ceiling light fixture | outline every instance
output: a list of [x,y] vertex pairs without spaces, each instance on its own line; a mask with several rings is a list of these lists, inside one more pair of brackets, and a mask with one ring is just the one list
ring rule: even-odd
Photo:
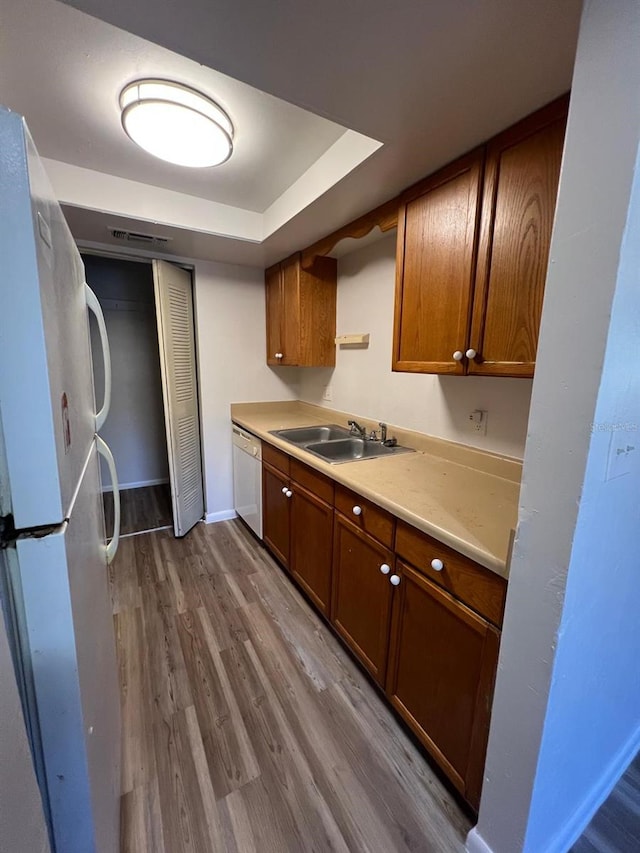
[[151,154],[171,163],[191,167],[209,167],[221,164],[228,160],[232,153],[234,129],[231,121],[225,112],[213,101],[201,93],[186,86],[168,81],[148,79],[134,82],[125,87],[120,94],[123,127],[128,136],[138,145]]

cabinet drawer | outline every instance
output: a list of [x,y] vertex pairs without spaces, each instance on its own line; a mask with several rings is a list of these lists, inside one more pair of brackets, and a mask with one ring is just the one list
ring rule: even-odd
[[[490,621],[500,627],[502,623],[507,584],[504,579],[445,545],[405,523],[400,521],[397,526],[395,551],[397,555],[406,560],[421,571],[424,575]],[[441,561],[443,567],[440,571],[432,568],[432,563],[435,559]]]
[[295,481],[307,489],[313,494],[333,506],[334,498],[334,486],[332,481],[322,474],[314,470],[296,459],[291,458],[290,463],[290,478]]
[[393,548],[395,528],[395,520],[393,516],[345,487],[336,485],[335,494],[335,506],[339,511],[358,527],[371,535],[388,548]]
[[262,450],[262,456],[263,460],[281,472],[288,476],[290,472],[290,457],[285,453],[277,449],[271,445],[263,441]]

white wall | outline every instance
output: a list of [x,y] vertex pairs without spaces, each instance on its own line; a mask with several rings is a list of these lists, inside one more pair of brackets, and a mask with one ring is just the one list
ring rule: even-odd
[[[564,853],[586,825],[640,746],[640,632],[638,628],[640,503],[640,376],[633,356],[640,334],[640,51],[640,6],[636,0],[587,0],[583,13],[547,287],[522,486],[520,516],[512,563],[479,824],[467,843],[470,851],[491,849],[497,853]],[[636,445],[632,473],[606,481],[610,441]]]
[[[485,377],[457,377],[395,373],[391,371],[394,300],[396,231],[379,241],[341,258],[338,267],[337,334],[368,332],[372,335],[368,349],[337,349],[336,369],[312,369],[301,371],[300,395],[303,400],[394,424],[454,441],[519,458],[523,457],[532,380]],[[478,408],[488,411],[488,431],[486,436],[475,435],[467,429],[469,412]],[[332,385],[332,401],[323,403],[322,395],[325,385]]]
[[263,271],[253,268],[223,264],[196,262],[195,279],[195,298],[205,485],[206,489],[205,500],[208,521],[228,517],[233,508],[233,495],[230,410],[230,403],[296,399],[298,395],[298,368],[271,368],[266,365],[266,336],[264,278]]
[[32,763],[6,632],[2,610],[0,607],[0,850],[12,853],[49,853],[49,845],[40,796]]
[[[168,466],[152,273],[151,264],[107,258],[84,256],[87,280],[102,304],[110,344],[112,365],[112,402],[110,412],[101,434],[114,454],[121,488],[134,487],[168,480]],[[97,326],[92,319],[91,324],[95,386],[99,405],[103,397],[104,375]],[[103,483],[108,484],[110,479],[103,461]],[[108,307],[118,300],[120,308]]]

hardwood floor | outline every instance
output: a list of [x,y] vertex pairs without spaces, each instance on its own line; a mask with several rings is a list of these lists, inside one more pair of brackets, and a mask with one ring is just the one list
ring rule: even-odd
[[[169,526],[173,523],[170,487],[168,483],[158,485],[120,491],[121,511],[121,535],[128,535]],[[106,491],[103,495],[107,535],[111,535],[113,527],[113,494]]]
[[607,799],[600,808],[579,840],[572,849],[572,853],[637,853],[640,849],[640,756],[638,754]]
[[119,661],[123,719],[122,811],[121,853],[214,853],[301,853],[305,851],[366,851],[384,853],[460,851],[471,823],[336,638],[239,521],[199,525],[183,540],[175,540],[169,530],[124,539],[111,569],[112,600]]

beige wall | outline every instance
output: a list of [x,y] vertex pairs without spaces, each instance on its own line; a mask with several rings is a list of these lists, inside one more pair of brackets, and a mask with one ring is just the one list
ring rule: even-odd
[[[195,295],[198,357],[200,376],[207,520],[228,518],[233,507],[232,461],[229,407],[232,402],[299,399],[321,404],[324,387],[331,384],[333,396],[328,406],[511,456],[523,457],[531,384],[529,380],[396,374],[391,372],[391,347],[395,258],[395,234],[344,257],[339,263],[337,333],[370,332],[372,342],[367,350],[338,350],[336,369],[269,368],[265,363],[266,333],[263,270],[225,264],[195,262]],[[489,410],[488,436],[475,436],[466,429],[467,415],[476,407]]]
[[266,364],[266,333],[263,271],[255,268],[196,261],[195,278],[195,299],[203,448],[205,483],[205,500],[207,519],[211,521],[229,517],[233,509],[233,496],[230,409],[231,402],[241,402],[295,399],[298,395],[297,379],[299,371],[295,368],[269,368]]
[[[395,264],[395,233],[342,258],[338,265],[337,334],[371,333],[369,349],[338,349],[335,369],[313,369],[300,371],[300,396],[304,400],[322,405],[322,393],[326,385],[331,384],[332,400],[326,406],[381,420],[453,441],[477,446],[487,450],[521,458],[523,454],[532,384],[530,380],[478,377],[445,377],[391,372],[391,362]],[[473,435],[467,428],[469,412],[477,408],[488,410],[488,431],[486,436]]]
[[2,609],[0,609],[0,850],[12,853],[45,853],[49,848],[39,792],[34,772],[8,644]]

